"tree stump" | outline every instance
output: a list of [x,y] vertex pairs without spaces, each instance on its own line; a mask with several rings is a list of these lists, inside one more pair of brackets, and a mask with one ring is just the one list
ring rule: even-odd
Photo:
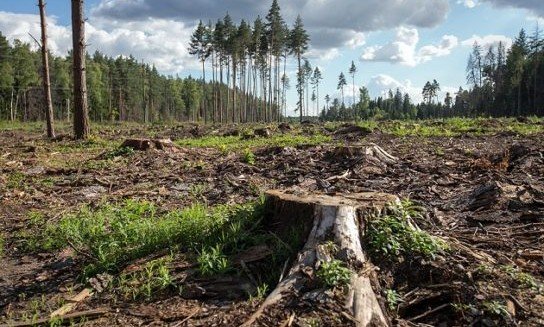
[[[372,286],[369,272],[372,266],[362,245],[361,239],[365,231],[365,222],[379,214],[389,205],[400,202],[396,196],[382,193],[361,193],[330,196],[326,195],[304,194],[300,195],[279,191],[268,191],[266,195],[266,208],[270,226],[281,235],[288,225],[296,224],[306,231],[305,243],[296,260],[286,275],[258,309],[242,326],[247,327],[256,325],[265,311],[293,296],[300,296],[309,280],[310,276],[314,276],[321,264],[336,259],[341,260],[352,272],[345,304],[346,309],[354,319],[356,326],[389,326],[390,324],[384,313]],[[327,244],[333,241],[337,249],[334,254],[327,252]]]
[[125,147],[130,148],[137,151],[144,151],[152,149],[163,150],[170,150],[177,149],[176,145],[169,139],[139,139],[133,138],[135,139],[127,139],[122,143],[121,147]]

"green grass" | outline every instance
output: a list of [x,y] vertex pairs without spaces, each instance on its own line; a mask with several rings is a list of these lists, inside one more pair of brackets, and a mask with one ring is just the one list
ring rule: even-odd
[[[510,132],[524,136],[540,133],[544,133],[544,125],[540,124],[544,121],[540,118],[529,118],[529,123],[521,123],[514,119],[510,118],[486,119],[488,118],[450,118],[438,120],[431,120],[415,121],[411,120],[403,121],[385,121],[383,122],[369,121],[358,122],[359,125],[370,129],[379,129],[380,131],[400,137],[414,136],[423,137],[450,137],[459,136],[465,134],[478,136],[481,135],[490,135],[502,132]],[[335,125],[329,125],[330,128]]]
[[433,236],[424,231],[415,229],[410,225],[409,218],[417,217],[418,213],[408,201],[400,205],[391,206],[386,214],[375,218],[370,221],[367,234],[367,241],[372,251],[377,254],[381,254],[393,259],[401,255],[419,255],[432,258],[448,249],[448,245],[441,239]]
[[214,246],[210,246],[203,248],[199,255],[197,259],[199,266],[199,270],[202,275],[207,276],[226,273],[231,267],[227,256],[223,252],[222,246],[218,244]]
[[118,142],[91,135],[87,140],[81,141],[71,141],[59,143],[53,143],[51,147],[51,152],[57,152],[69,154],[70,153],[74,153],[91,150],[102,151],[106,150],[108,154],[118,149]]
[[223,151],[240,151],[246,149],[251,149],[270,146],[278,146],[283,147],[290,146],[317,145],[327,143],[332,139],[328,136],[318,134],[309,136],[301,135],[286,135],[275,135],[269,138],[263,138],[243,139],[237,136],[228,136],[224,137],[216,136],[207,136],[200,138],[189,138],[180,140],[175,142],[176,144],[184,147],[203,148],[214,148]]
[[503,265],[505,266],[500,266],[500,270],[504,272],[517,283],[520,287],[525,288],[536,290],[543,287],[543,285],[540,285],[535,278],[535,277],[530,274],[526,273],[522,271],[517,267],[510,265]]
[[254,165],[255,163],[255,156],[253,152],[249,149],[245,149],[243,155],[243,162],[244,162],[250,165]]
[[134,149],[129,147],[119,147],[105,153],[104,158],[109,160],[122,156],[130,156],[134,154]]
[[32,132],[36,132],[45,131],[45,123],[43,122],[24,122],[16,121],[12,122],[8,120],[0,120],[0,131],[9,131],[22,130]]
[[172,260],[170,256],[148,262],[141,268],[143,269],[132,272],[121,274],[113,281],[112,289],[124,298],[134,300],[144,298],[148,300],[152,298],[159,293],[170,288],[182,290],[180,289],[182,288],[174,283],[169,266]]
[[211,208],[198,204],[188,208],[162,213],[151,203],[128,200],[121,205],[103,204],[97,210],[85,207],[75,213],[64,216],[57,224],[49,225],[41,236],[41,248],[48,250],[55,250],[71,246],[82,256],[87,258],[86,275],[90,275],[104,271],[115,271],[131,261],[165,248],[192,250],[200,250],[206,247],[221,244],[226,253],[242,249],[260,240],[253,233],[258,228],[261,217],[261,202],[235,206],[219,206]]

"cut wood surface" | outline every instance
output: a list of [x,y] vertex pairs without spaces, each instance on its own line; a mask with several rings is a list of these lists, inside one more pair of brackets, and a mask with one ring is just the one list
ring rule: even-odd
[[[390,324],[383,311],[375,291],[374,292],[368,271],[372,271],[370,263],[361,242],[361,236],[365,228],[365,222],[390,204],[399,202],[398,198],[393,195],[376,192],[338,195],[306,194],[297,194],[280,191],[268,191],[266,195],[266,206],[274,215],[269,219],[281,221],[284,225],[289,218],[298,215],[297,219],[309,220],[312,226],[304,245],[297,258],[286,276],[269,295],[262,304],[242,326],[251,326],[258,325],[259,318],[263,316],[267,309],[279,304],[290,296],[299,296],[304,292],[304,288],[308,281],[308,275],[314,275],[309,270],[317,271],[322,264],[335,258],[344,262],[352,272],[348,295],[346,297],[346,309],[349,315],[354,316],[355,326],[389,326]],[[338,250],[329,254],[323,245],[330,241],[334,242]]]

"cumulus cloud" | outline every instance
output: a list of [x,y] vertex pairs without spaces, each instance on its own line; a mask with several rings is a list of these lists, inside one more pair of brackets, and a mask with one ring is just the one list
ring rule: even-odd
[[365,48],[361,57],[361,61],[369,61],[397,63],[408,66],[415,66],[419,64],[430,60],[433,58],[449,55],[452,49],[458,46],[458,38],[451,35],[444,35],[439,45],[426,45],[418,49],[417,48],[419,41],[419,34],[416,28],[401,27],[397,29],[395,40],[384,45],[373,46]]
[[[96,49],[107,55],[115,57],[121,55],[127,56],[132,54],[135,58],[155,65],[161,71],[167,73],[176,73],[187,67],[197,67],[193,58],[188,54],[187,45],[193,29],[180,22],[166,19],[144,19],[139,21],[129,22],[110,22],[98,20],[86,24],[88,52],[93,53]],[[10,40],[19,39],[30,44],[36,49],[36,45],[28,33],[36,37],[40,35],[39,15],[0,12],[0,30]],[[64,57],[72,47],[71,27],[59,25],[54,17],[49,17],[48,22],[49,46],[52,53]]]
[[480,2],[484,2],[489,3],[497,7],[510,7],[528,10],[538,16],[544,17],[544,1],[540,0],[479,0]]
[[476,41],[481,47],[487,48],[493,46],[498,46],[499,42],[502,42],[505,47],[508,48],[512,45],[513,42],[511,38],[503,35],[488,35],[482,36],[474,35],[470,38],[462,41],[461,44],[466,47],[472,47]]
[[[369,92],[371,98],[388,95],[389,90],[395,92],[397,88],[403,93],[409,93],[412,102],[418,103],[423,101],[422,94],[423,85],[419,86],[414,86],[410,80],[406,80],[403,82],[399,81],[389,75],[381,74],[372,77],[369,81],[366,86]],[[445,97],[446,93],[450,93],[453,98],[456,91],[457,92],[458,88],[442,85],[438,96],[441,102]]]
[[[35,50],[37,46],[32,38],[29,34],[39,39],[41,35],[40,24],[40,19],[38,15],[28,14],[18,14],[0,11],[0,32],[11,41],[18,39],[24,42],[30,43]],[[56,55],[66,55],[72,47],[71,40],[72,35],[69,27],[62,26],[58,25],[55,17],[48,17],[49,50]]]
[[478,5],[478,4],[477,0],[458,0],[457,3],[460,4],[461,4],[468,8],[473,8]]
[[418,102],[422,101],[421,90],[418,88],[413,86],[411,81],[407,80],[403,82],[401,82],[390,76],[385,74],[380,74],[372,77],[369,81],[366,86],[369,92],[370,97],[373,98],[380,96],[386,96],[390,89],[394,91],[398,88],[404,93],[408,93],[414,102]]
[[[313,46],[319,48],[333,48],[347,45],[353,47],[360,46],[364,40],[364,32],[393,28],[403,25],[419,27],[433,27],[444,21],[449,9],[448,0],[368,0],[364,1],[354,0],[343,0],[340,6],[336,0],[279,0],[283,15],[287,22],[293,22],[297,14],[301,14],[311,37]],[[201,1],[185,0],[140,0],[136,1],[118,0],[103,0],[92,12],[93,16],[106,18],[117,21],[131,21],[143,19],[150,17],[159,18],[175,19],[194,24],[197,20],[212,21],[224,16],[227,10],[234,20],[246,19],[253,20],[259,15],[266,15],[271,1],[237,0],[205,0]]]

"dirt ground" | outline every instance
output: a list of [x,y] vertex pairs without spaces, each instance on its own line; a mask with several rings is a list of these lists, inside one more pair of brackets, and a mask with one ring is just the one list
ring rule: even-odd
[[[267,189],[298,189],[311,192],[344,193],[379,191],[410,199],[425,209],[425,218],[417,221],[421,228],[454,244],[461,249],[433,259],[411,258],[391,262],[374,255],[371,260],[377,267],[381,298],[385,307],[387,289],[394,289],[400,296],[398,303],[388,309],[392,324],[403,326],[544,326],[544,145],[542,133],[522,136],[512,132],[499,132],[486,135],[466,134],[452,137],[426,136],[398,137],[376,130],[372,132],[327,130],[317,124],[304,127],[305,133],[327,133],[333,140],[322,145],[290,147],[271,146],[253,149],[255,163],[244,162],[242,153],[210,148],[179,147],[174,151],[150,150],[108,159],[103,155],[118,146],[126,137],[196,138],[218,130],[204,127],[153,128],[125,127],[102,129],[97,134],[101,141],[94,144],[76,142],[67,138],[51,143],[45,140],[40,130],[18,130],[0,131],[0,232],[3,237],[4,250],[0,260],[0,324],[12,321],[36,321],[59,307],[62,299],[71,298],[90,284],[77,277],[81,267],[81,257],[68,249],[58,253],[25,250],[21,236],[32,232],[31,218],[34,211],[44,214],[49,224],[86,203],[93,205],[105,201],[114,202],[129,198],[150,200],[163,210],[184,207],[198,201],[209,205],[242,203],[255,199]],[[259,305],[260,299],[187,296],[167,292],[145,301],[124,301],[105,292],[96,294],[78,303],[72,312],[99,310],[80,321],[74,318],[73,323],[91,326],[234,326],[241,324]],[[273,312],[260,324],[268,326],[287,326],[292,312],[297,312],[292,326],[346,326],[354,323],[337,312],[343,311],[335,293],[329,299],[318,303],[311,299],[297,301],[280,312]],[[399,159],[395,164],[369,160],[356,151],[337,149],[375,144]],[[183,263],[181,259],[173,268],[183,271]],[[281,133],[273,126],[273,133]]]

